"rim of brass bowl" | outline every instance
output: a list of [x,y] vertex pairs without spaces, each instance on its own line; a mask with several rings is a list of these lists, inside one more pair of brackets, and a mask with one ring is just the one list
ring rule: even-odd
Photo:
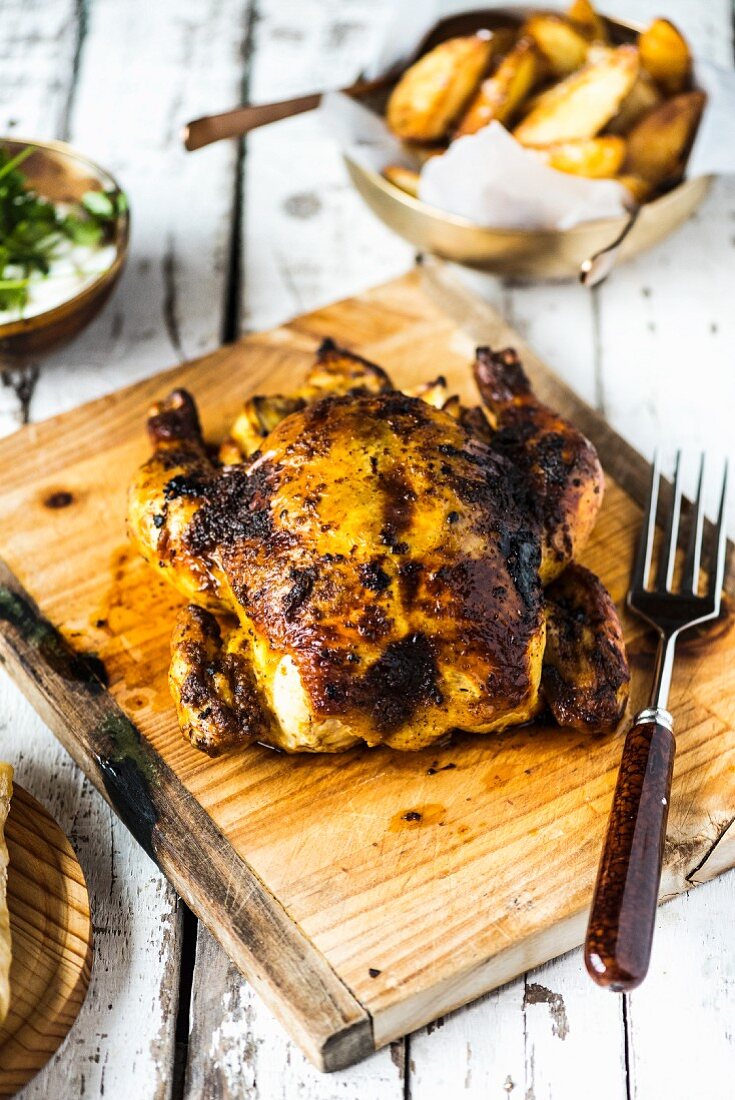
[[[38,314],[0,324],[0,357],[21,360],[60,346],[73,338],[95,318],[107,300],[119,278],[127,259],[130,229],[130,213],[127,208],[116,218],[113,241],[116,251],[112,264],[81,291],[57,305]],[[0,137],[0,146],[18,152],[30,146],[36,150],[24,162],[24,170],[33,185],[43,197],[57,202],[79,200],[85,191],[99,188],[122,194],[122,188],[110,172],[63,141],[39,141],[13,136]],[[44,188],[41,166],[56,165]]]
[[[380,220],[417,248],[462,265],[514,278],[560,280],[578,278],[581,263],[614,242],[628,222],[629,214],[585,222],[564,230],[513,229],[478,225],[463,217],[448,213],[411,196],[377,172],[366,168],[344,152],[343,157],[351,179],[359,193]],[[622,246],[618,262],[629,259],[663,239],[688,218],[700,204],[711,186],[712,175],[685,180],[669,191],[643,205],[637,221]],[[543,10],[532,5],[498,9],[474,9],[451,16],[440,22],[445,31],[439,37],[470,31],[472,23],[485,18],[494,25],[524,18],[532,12]],[[613,38],[622,41],[629,40],[643,29],[642,24],[603,16]]]
[[[344,159],[350,176],[360,194],[380,220],[419,249],[466,266],[518,278],[568,279],[577,277],[582,262],[612,243],[627,224],[628,215],[585,222],[564,230],[530,230],[479,226],[464,218],[446,213],[403,192],[376,172],[366,169],[345,153]],[[621,248],[620,261],[628,259],[659,242],[690,216],[704,199],[713,177],[704,176],[688,180],[643,206],[636,223]]]

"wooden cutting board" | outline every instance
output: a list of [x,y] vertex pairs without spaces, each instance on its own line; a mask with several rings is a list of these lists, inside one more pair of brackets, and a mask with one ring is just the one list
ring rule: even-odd
[[[606,467],[609,489],[585,562],[600,574],[622,608],[647,475],[646,464],[535,357],[497,315],[432,268],[325,308],[0,441],[0,554],[7,564],[0,577],[0,653],[40,713],[315,1063],[326,1070],[352,1063],[388,1042],[581,942],[621,745],[620,736],[594,737],[538,725],[487,737],[458,736],[453,744],[414,755],[367,749],[334,756],[286,756],[255,746],[213,762],[194,750],[180,736],[166,683],[170,631],[180,599],[128,548],[124,524],[126,484],[148,452],[143,423],[149,403],[180,384],[192,389],[212,440],[224,435],[246,393],[287,390],[300,381],[321,338],[328,335],[384,365],[403,386],[445,374],[452,389],[475,401],[469,367],[476,342],[519,347],[538,392],[593,437]],[[679,745],[662,896],[671,896],[735,864],[735,637],[729,603],[708,640],[697,634],[682,646],[672,701]],[[652,667],[653,639],[628,617],[625,624],[633,673],[632,709],[644,703]]]
[[56,1052],[74,1023],[88,988],[92,958],[92,929],[88,895],[83,873],[67,837],[46,810],[20,786],[15,783],[5,832],[9,850],[8,893],[12,942],[10,1010],[0,1030],[0,1097],[13,1096]]

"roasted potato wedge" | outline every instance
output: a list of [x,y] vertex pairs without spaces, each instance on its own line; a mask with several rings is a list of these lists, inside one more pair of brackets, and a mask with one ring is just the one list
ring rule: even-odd
[[522,38],[501,61],[495,73],[484,80],[461,120],[455,133],[457,137],[472,134],[495,120],[505,124],[515,115],[540,77],[542,70],[540,55],[533,41],[529,38]]
[[497,27],[485,33],[491,34],[493,50],[492,55],[493,61],[500,59],[508,53],[521,36],[517,25],[513,26],[503,26]]
[[552,74],[557,77],[564,77],[580,68],[585,63],[589,42],[568,22],[558,15],[538,13],[527,19],[522,31],[523,37],[530,37],[536,44],[541,54],[546,61]]
[[[538,108],[548,109],[567,94],[567,89],[564,81],[557,81],[531,97],[526,104],[524,118],[529,115]],[[600,62],[610,57],[613,52],[613,48],[594,43],[588,47],[586,67]]]
[[604,22],[598,14],[589,0],[574,0],[566,12],[567,19],[580,33],[590,41],[608,44],[608,35]]
[[655,81],[666,94],[674,95],[684,90],[689,82],[691,70],[691,55],[686,41],[676,27],[666,19],[656,19],[639,37],[639,49],[641,66]]
[[488,33],[454,38],[444,41],[422,57],[404,73],[391,94],[387,107],[386,118],[389,128],[399,137],[406,141],[429,142],[441,140],[448,132],[476,90],[490,63],[494,49],[492,36]]
[[536,151],[549,166],[566,173],[591,178],[614,178],[621,170],[626,154],[626,141],[619,136],[607,135],[579,141],[561,143]]
[[448,146],[448,142],[428,144],[411,143],[411,155],[422,165],[435,156],[440,155],[445,152]]
[[654,190],[666,182],[677,177],[683,169],[706,99],[706,95],[698,90],[678,95],[664,101],[650,112],[634,127],[628,138],[628,147],[622,174],[642,178]]
[[574,141],[594,137],[616,113],[633,86],[639,70],[638,50],[630,45],[623,45],[606,52],[599,59],[573,74],[539,98],[535,106],[514,130],[515,137],[523,144],[529,146],[546,146],[566,141]]
[[652,79],[645,71],[641,70],[631,90],[620,105],[620,109],[607,125],[607,132],[614,134],[628,134],[641,118],[661,102],[662,96]]
[[646,201],[650,196],[653,189],[649,183],[638,176],[631,174],[622,174],[616,177],[618,182],[629,191],[636,203],[640,204]]
[[399,165],[389,165],[383,169],[383,176],[402,190],[418,199],[419,181],[419,173],[412,169]]

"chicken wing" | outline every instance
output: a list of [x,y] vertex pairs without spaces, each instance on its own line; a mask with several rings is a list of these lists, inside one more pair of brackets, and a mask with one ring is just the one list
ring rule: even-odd
[[545,590],[547,631],[542,676],[543,694],[556,720],[562,725],[588,732],[603,732],[613,730],[620,721],[628,699],[630,678],[621,625],[612,599],[597,577],[581,565],[573,563]]
[[542,545],[541,578],[544,585],[554,579],[583,548],[592,530],[603,498],[604,476],[595,448],[576,428],[542,403],[533,393],[516,352],[510,348],[495,352],[488,347],[478,348],[474,369],[475,378],[484,402],[494,418],[497,427],[490,446],[523,472],[528,482],[528,509],[535,512],[543,530]]

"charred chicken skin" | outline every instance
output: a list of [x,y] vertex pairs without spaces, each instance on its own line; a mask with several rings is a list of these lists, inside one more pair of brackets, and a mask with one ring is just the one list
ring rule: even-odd
[[622,634],[614,605],[596,577],[572,563],[592,529],[602,499],[603,475],[594,448],[580,433],[535,398],[514,352],[478,349],[474,374],[486,408],[467,409],[447,394],[443,378],[410,395],[396,390],[382,369],[325,341],[303,388],[290,395],[249,399],[215,461],[205,445],[193,399],[180,390],[152,408],[147,425],[154,453],[136,476],[129,493],[129,529],[142,555],[192,602],[180,613],[172,641],[170,684],[183,733],[195,746],[212,755],[256,740],[290,751],[341,751],[361,742],[409,750],[423,749],[455,729],[484,734],[528,721],[548,707],[560,723],[587,731],[613,729],[625,708],[629,679]]

